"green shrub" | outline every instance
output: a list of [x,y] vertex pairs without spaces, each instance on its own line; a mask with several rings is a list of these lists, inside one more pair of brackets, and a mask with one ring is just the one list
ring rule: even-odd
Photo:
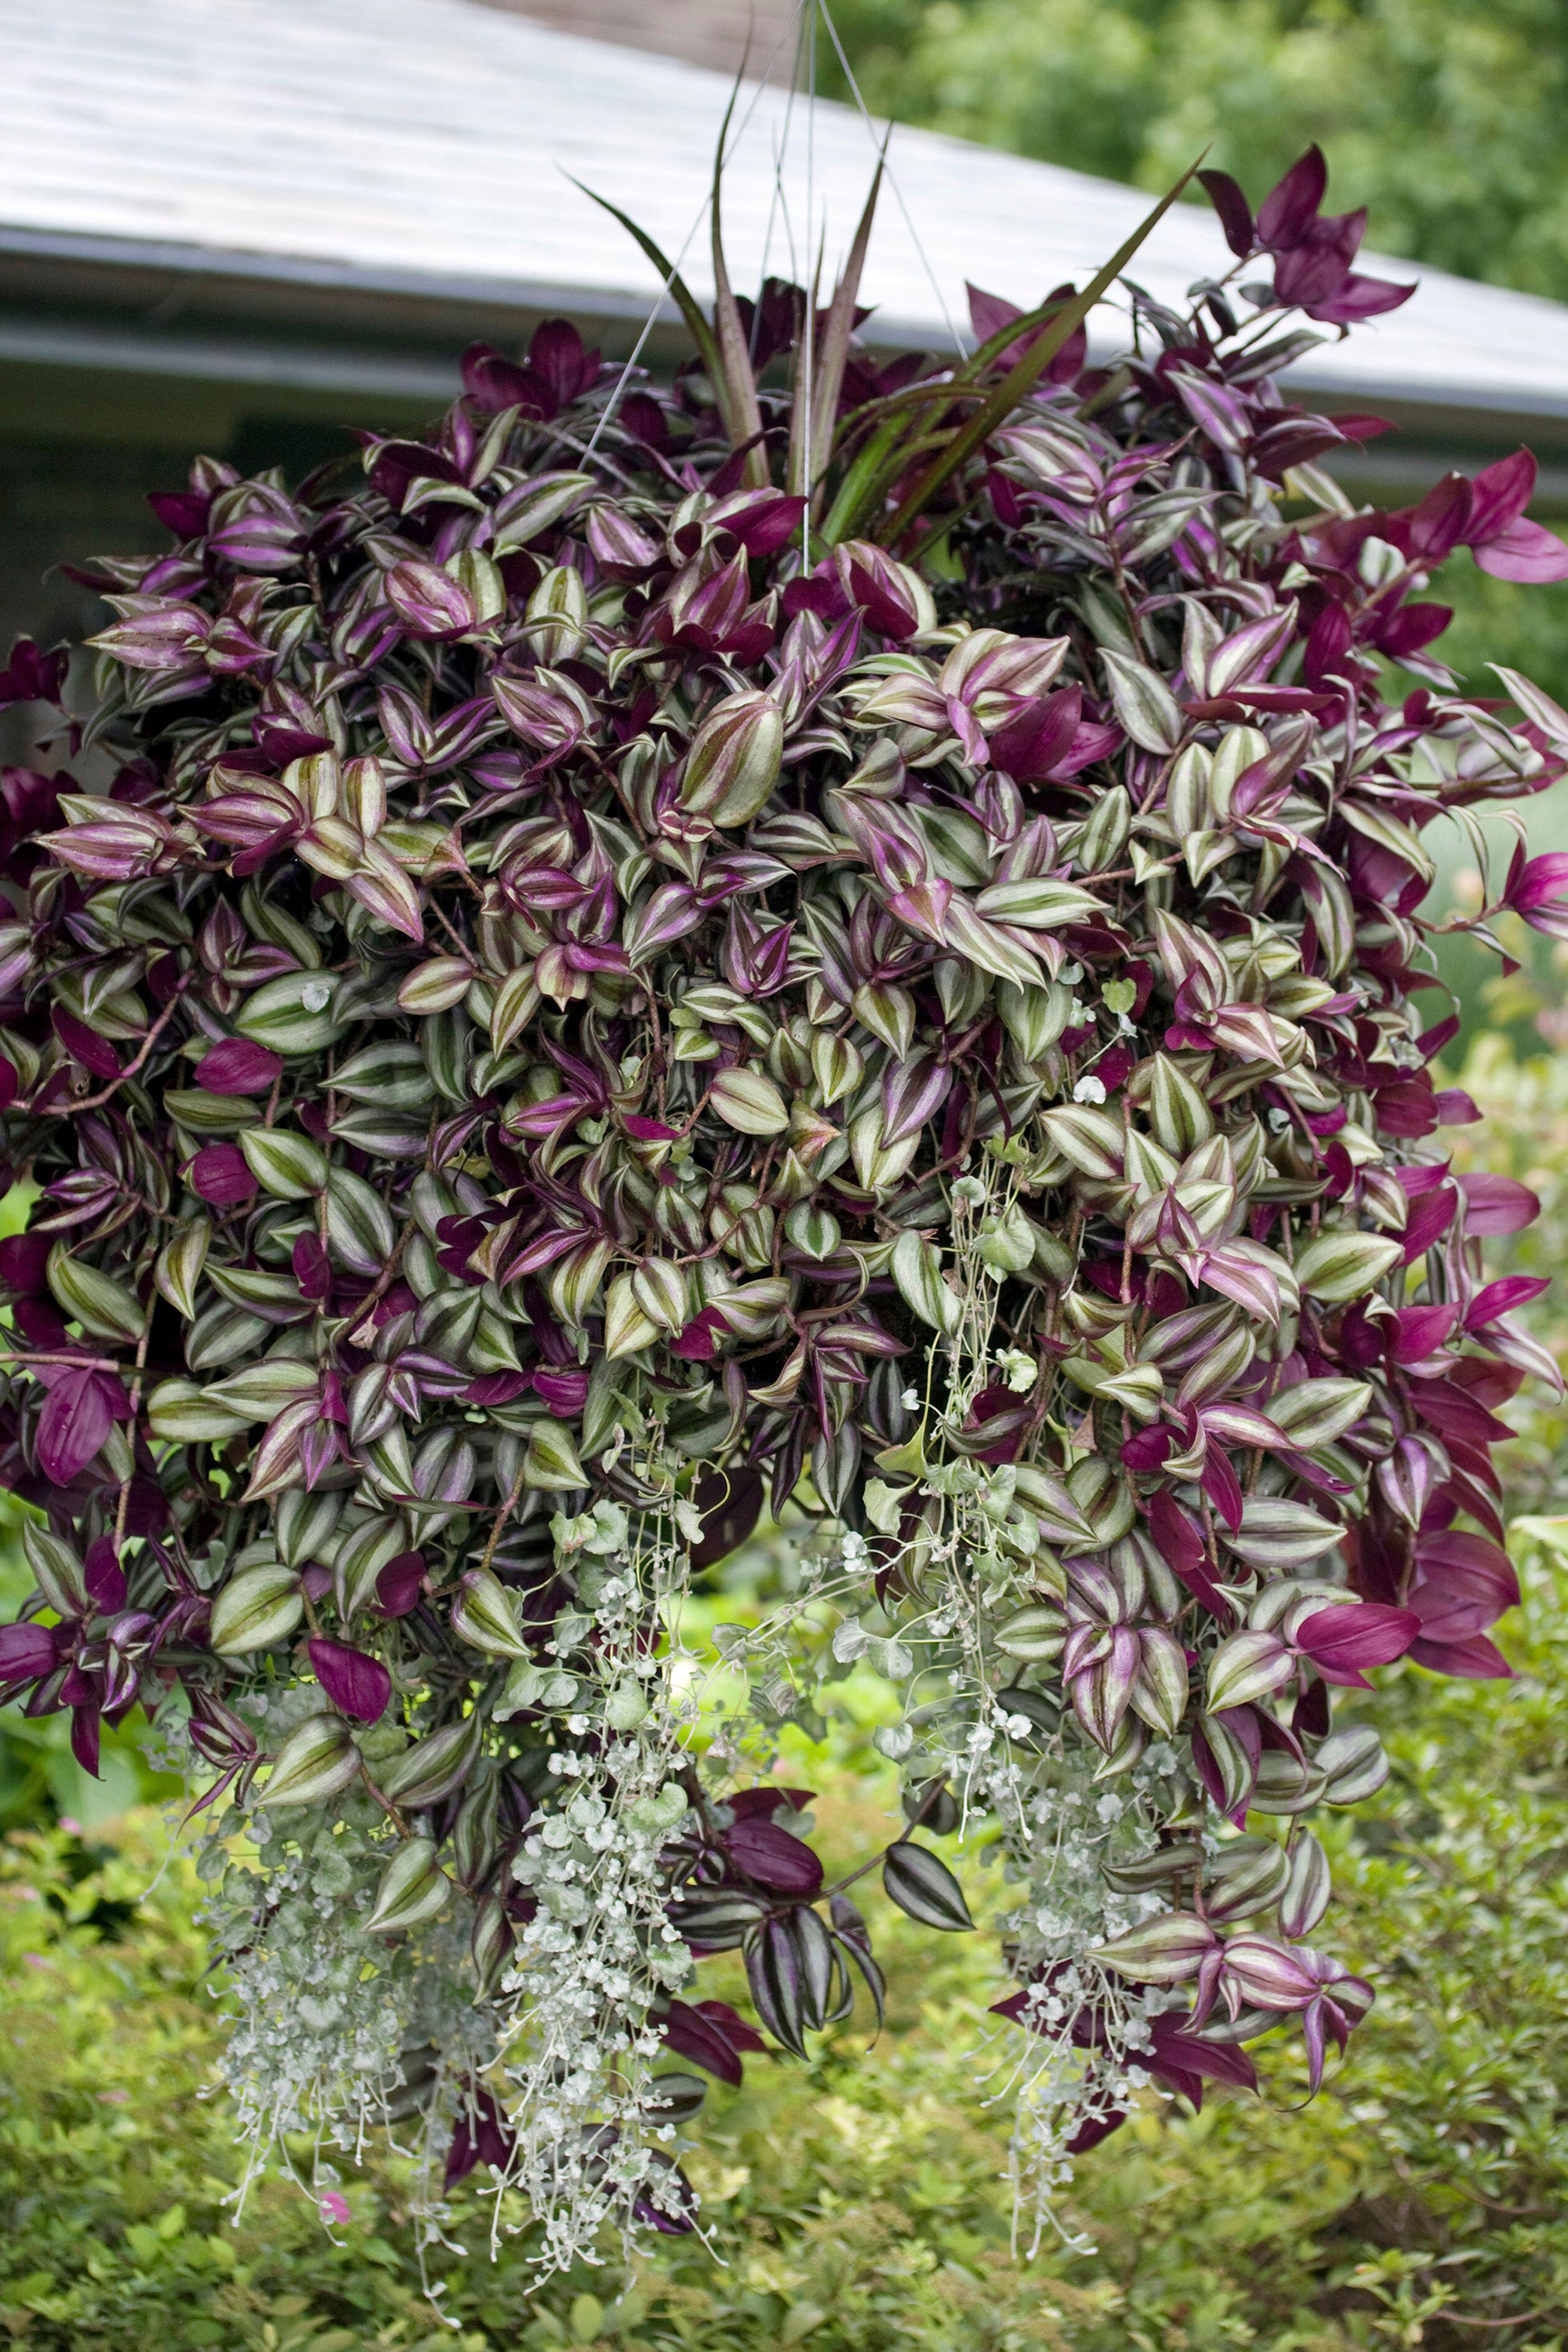
[[[1523,1522],[1515,1534],[1530,1600],[1511,1685],[1444,1683],[1402,1669],[1379,1696],[1394,1778],[1361,1817],[1336,1828],[1347,1958],[1382,1953],[1382,1993],[1343,2084],[1299,2114],[1292,2070],[1277,2067],[1265,2106],[1214,2100],[1198,2118],[1143,2116],[1082,2166],[1070,2217],[1084,2245],[1048,2243],[1030,2266],[1011,2258],[1005,2126],[989,2111],[977,2052],[992,1986],[983,1960],[958,1940],[941,1950],[886,1910],[876,1924],[891,1962],[893,2027],[864,2062],[865,2020],[819,2042],[813,2064],[763,2063],[715,2111],[696,2170],[727,2259],[689,2240],[658,2258],[628,2293],[609,2271],[531,2288],[523,2238],[488,2261],[488,2208],[464,2201],[456,2252],[432,2258],[457,2334],[437,2326],[421,2294],[396,2163],[381,2163],[347,2189],[353,2222],[329,2236],[308,2200],[281,2180],[260,2184],[235,2228],[225,2207],[238,2169],[222,2100],[201,2101],[218,2041],[189,1874],[174,1864],[150,1893],[165,1833],[145,1811],[84,1841],[57,1828],[12,1832],[0,1850],[0,1941],[15,1997],[0,2036],[0,2189],[11,2222],[0,2252],[0,2320],[30,2352],[176,2352],[205,2345],[288,2352],[577,2346],[746,2352],[805,2343],[815,2352],[1126,2352],[1255,2346],[1274,2352],[1496,2342],[1546,2352],[1568,2341],[1568,1846],[1561,1826],[1568,1776],[1568,1523]],[[840,1716],[828,1744],[798,1759],[820,1779],[825,1844],[853,1850],[874,1799],[855,1765],[865,1735]]]

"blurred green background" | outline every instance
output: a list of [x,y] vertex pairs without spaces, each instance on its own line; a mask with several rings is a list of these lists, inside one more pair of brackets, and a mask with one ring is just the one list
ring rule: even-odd
[[[134,1724],[106,1739],[102,1779],[90,1781],[71,1759],[62,1721],[0,1717],[0,1954],[9,1994],[0,2026],[0,2331],[38,2352],[216,2347],[302,2352],[611,2346],[750,2352],[804,2344],[819,2352],[1212,2352],[1568,2345],[1568,1418],[1544,1397],[1510,1407],[1510,1507],[1528,1604],[1508,1638],[1520,1672],[1509,1685],[1444,1684],[1407,1667],[1381,1678],[1394,1777],[1357,1818],[1331,1825],[1344,1958],[1374,1973],[1380,1996],[1343,2074],[1305,2108],[1298,2051],[1274,2060],[1265,2104],[1219,2096],[1198,2117],[1152,2110],[1084,2162],[1057,2235],[1026,2264],[1010,2247],[1005,2116],[982,2050],[995,1983],[979,1939],[932,1937],[882,1905],[873,1923],[892,1973],[891,2026],[871,2049],[866,2019],[821,2040],[812,2062],[752,2061],[743,2094],[716,2093],[694,2168],[716,2234],[668,2249],[631,2282],[615,2265],[539,2288],[525,2232],[489,2261],[488,2211],[471,2198],[437,2270],[449,2326],[436,2324],[409,2249],[406,2171],[380,2157],[347,2189],[353,2221],[330,2235],[297,2189],[269,2182],[231,2220],[237,2163],[212,2072],[220,2027],[196,1919],[200,1888],[171,1847],[170,1790],[141,1762]],[[1313,137],[1328,151],[1334,204],[1372,207],[1373,247],[1568,299],[1568,0],[837,0],[835,13],[868,102],[890,114],[1156,189],[1204,146],[1258,194]],[[1510,980],[1463,950],[1445,963],[1466,1020],[1448,1069],[1486,1114],[1458,1152],[1535,1185],[1543,1222],[1499,1254],[1519,1270],[1558,1272],[1568,1257],[1568,951],[1519,931],[1522,970]],[[1463,555],[1436,591],[1458,613],[1444,651],[1470,691],[1489,690],[1489,660],[1518,667],[1568,704],[1568,587],[1521,589],[1481,576]],[[869,1741],[879,1695],[863,1674],[844,1685],[826,1740],[800,1752],[830,1848],[858,1854],[887,1795]],[[139,528],[128,490],[164,484],[153,450],[126,453],[110,502],[126,544]],[[25,1591],[11,1507],[0,1501],[0,1607]],[[1529,810],[1535,846],[1568,846],[1562,787]],[[26,604],[30,575],[0,498],[6,603]],[[1568,1357],[1568,1305],[1552,1294],[1529,1312],[1538,1334]],[[1436,839],[1446,899],[1474,896],[1468,852]],[[38,614],[80,624],[79,598],[40,587]]]
[[[875,111],[1159,192],[1204,149],[1258,198],[1312,140],[1327,153],[1333,210],[1369,206],[1371,247],[1559,299],[1568,298],[1568,11],[1563,0],[833,0],[833,15],[863,94]],[[818,72],[836,95],[848,94],[841,66],[822,41]]]

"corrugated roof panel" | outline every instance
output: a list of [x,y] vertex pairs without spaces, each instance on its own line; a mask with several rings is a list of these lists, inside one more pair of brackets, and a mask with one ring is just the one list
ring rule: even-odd
[[[576,177],[629,212],[672,253],[688,245],[687,272],[700,294],[711,285],[700,227],[715,142],[731,89],[724,78],[685,64],[584,39],[458,0],[0,0],[0,230],[164,249],[173,260],[229,254],[272,276],[550,297],[634,316],[658,299],[659,278],[621,229],[571,184]],[[1141,194],[1056,167],[902,128],[890,151],[899,185],[926,257],[894,201],[883,201],[865,284],[888,340],[945,341],[944,312],[963,320],[965,275],[1024,302],[1101,264],[1148,206]],[[1409,305],[1311,355],[1297,380],[1346,396],[1568,419],[1568,308],[1428,271]],[[771,88],[742,92],[739,112],[750,116],[725,179],[726,234],[738,282],[804,266],[807,215],[826,226],[829,259],[849,238],[869,177],[873,140],[852,109],[820,104],[808,143],[805,103]],[[1162,223],[1134,265],[1139,281],[1167,300],[1230,261],[1207,210],[1180,205]]]

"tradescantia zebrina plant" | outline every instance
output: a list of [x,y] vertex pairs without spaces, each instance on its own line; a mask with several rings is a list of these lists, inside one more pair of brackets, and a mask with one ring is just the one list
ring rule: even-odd
[[[903,1819],[865,1865],[933,1932],[970,1926],[965,1892],[931,1838],[965,1826],[963,1873],[997,1872],[999,2036],[1018,2079],[1020,2192],[1033,2208],[1144,2090],[1251,2084],[1258,2036],[1303,2033],[1311,2085],[1373,1996],[1318,1937],[1331,1892],[1311,1812],[1373,1792],[1384,1770],[1371,1715],[1335,1728],[1332,1694],[1403,1654],[1436,1673],[1505,1672],[1486,1629],[1513,1600],[1489,1454],[1518,1381],[1552,1368],[1510,1318],[1534,1284],[1486,1279],[1478,1244],[1532,1213],[1518,1183],[1450,1172],[1442,1129],[1474,1114],[1430,1069],[1455,1027],[1430,958],[1428,827],[1539,792],[1568,761],[1568,715],[1506,671],[1507,703],[1461,696],[1433,648],[1449,615],[1423,591],[1455,546],[1510,579],[1563,577],[1568,551],[1523,516],[1533,468],[1522,453],[1394,513],[1352,509],[1315,461],[1377,427],[1292,407],[1277,378],[1310,341],[1401,298],[1351,269],[1360,221],[1322,217],[1315,153],[1253,215],[1231,182],[1209,180],[1237,264],[1178,316],[1134,291],[1125,355],[1090,364],[1082,320],[1117,269],[1026,314],[978,293],[972,358],[878,363],[854,343],[858,258],[808,338],[796,289],[688,311],[695,352],[671,387],[616,384],[567,324],[542,326],[523,362],[470,351],[462,396],[425,440],[376,437],[295,489],[208,461],[155,505],[173,548],[90,573],[110,600],[91,716],[68,730],[100,784],[11,774],[3,1012],[11,1167],[40,1187],[27,1232],[0,1247],[10,1327],[3,1475],[27,1501],[36,1593],[0,1651],[6,1689],[72,1716],[78,1755],[140,1700],[189,1769],[235,2013],[228,2075],[256,2147],[313,2134],[321,2166],[382,2123],[423,2136],[433,2201],[479,2166],[557,2263],[614,2231],[694,2226],[679,2151],[709,2076],[738,2081],[745,2052],[795,2052],[880,1984],[862,1914],[811,1849],[807,1797],[773,1771],[777,1731],[858,1660],[897,1686]],[[708,1712],[681,1602],[770,1510],[798,1559],[757,1622],[719,1627],[729,1712]],[[1564,936],[1568,857],[1519,853],[1487,899]],[[6,677],[11,699],[59,703],[66,664],[24,645]],[[703,1992],[707,1956],[740,1951],[752,2014]]]

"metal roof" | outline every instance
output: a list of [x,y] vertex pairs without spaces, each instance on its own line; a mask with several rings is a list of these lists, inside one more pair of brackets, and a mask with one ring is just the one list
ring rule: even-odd
[[[436,397],[449,386],[451,338],[564,310],[624,350],[659,297],[659,276],[622,229],[572,184],[578,179],[634,215],[671,254],[687,247],[687,275],[700,295],[711,289],[701,215],[730,82],[703,68],[561,32],[458,0],[0,0],[0,358],[210,374]],[[1036,161],[901,127],[890,146],[898,194],[884,194],[865,281],[876,341],[946,345],[968,275],[1024,304],[1100,265],[1149,206],[1142,194]],[[1301,361],[1292,380],[1302,392],[1483,440],[1531,437],[1568,449],[1568,307],[1426,270],[1410,303]],[[746,118],[724,181],[726,237],[738,286],[762,268],[803,271],[811,217],[831,260],[848,240],[869,180],[874,137],[853,108],[795,99],[780,85],[742,89],[736,116]],[[1132,267],[1139,282],[1167,300],[1229,262],[1211,214],[1182,204],[1162,222]]]

